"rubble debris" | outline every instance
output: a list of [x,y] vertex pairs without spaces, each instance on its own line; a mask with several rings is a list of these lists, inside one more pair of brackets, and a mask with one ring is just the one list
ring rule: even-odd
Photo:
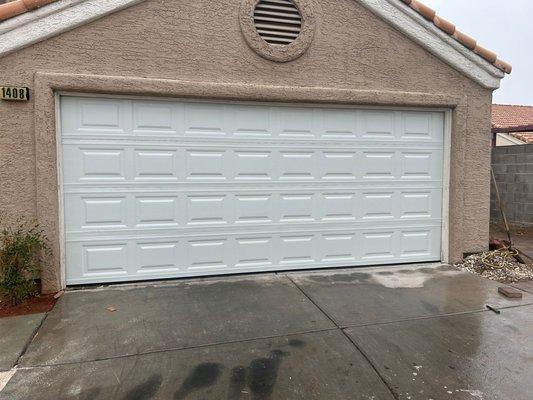
[[533,265],[519,263],[515,258],[513,252],[506,249],[499,249],[482,253],[470,255],[462,260],[463,261],[454,265],[455,267],[473,273],[477,274],[489,279],[503,283],[513,283],[530,280],[533,280]]
[[492,311],[497,314],[500,314],[501,312],[500,310],[487,304],[486,307],[488,309]]
[[498,292],[506,297],[511,298],[521,299],[523,296],[522,291],[519,290],[512,287],[505,286],[501,286],[498,288]]

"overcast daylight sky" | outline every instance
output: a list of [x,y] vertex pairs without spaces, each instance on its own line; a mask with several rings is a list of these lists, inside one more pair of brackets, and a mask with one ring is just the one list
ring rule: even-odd
[[494,103],[533,105],[533,0],[422,0],[423,3],[436,10],[439,15],[453,23],[463,32],[473,37],[483,46],[495,52],[502,59],[512,64],[514,70],[502,80],[501,88],[494,92]]

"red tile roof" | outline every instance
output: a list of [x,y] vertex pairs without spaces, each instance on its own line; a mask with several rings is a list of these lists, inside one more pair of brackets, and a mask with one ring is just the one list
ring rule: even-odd
[[507,132],[533,131],[533,106],[514,105],[492,104],[492,130],[498,132],[506,131]]
[[533,144],[533,132],[515,132],[513,133],[508,133],[512,136],[522,141],[527,144]]
[[[422,3],[418,0],[398,0],[406,4],[425,18],[430,21],[441,30],[454,38],[463,45],[471,50],[501,70],[506,73],[511,73],[512,69],[511,65],[499,59],[495,53],[481,46],[472,38],[461,32],[456,29],[455,25],[437,15],[435,11]],[[14,0],[4,4],[0,4],[0,21],[13,17],[55,1],[57,0]]]
[[426,19],[432,22],[436,26],[443,31],[454,38],[463,45],[471,50],[507,74],[511,73],[513,67],[508,63],[499,59],[495,53],[481,46],[472,38],[456,29],[455,25],[436,14],[436,11],[430,8],[417,0],[399,0],[401,1],[409,6],[420,14]]
[[53,2],[57,0],[17,0],[9,1],[4,4],[0,4],[0,22],[4,20],[32,10]]

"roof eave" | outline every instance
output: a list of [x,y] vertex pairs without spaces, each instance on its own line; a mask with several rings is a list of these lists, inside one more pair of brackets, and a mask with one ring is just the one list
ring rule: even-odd
[[491,131],[494,133],[506,133],[517,132],[515,133],[522,132],[533,132],[533,124],[529,124],[525,125],[510,126],[502,127],[492,127]]
[[141,2],[145,0],[71,0],[59,0],[40,8],[30,11],[9,19],[0,23],[0,57],[68,31],[117,11],[121,10]]
[[499,88],[501,79],[505,76],[504,72],[474,52],[440,29],[432,22],[425,18],[406,4],[397,0],[355,0],[431,53],[452,67],[482,86],[493,90]]

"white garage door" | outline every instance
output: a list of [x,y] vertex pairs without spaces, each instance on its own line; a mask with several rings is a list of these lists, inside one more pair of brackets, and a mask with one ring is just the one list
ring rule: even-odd
[[444,113],[412,111],[181,101],[162,101],[62,96],[61,101],[62,168],[64,201],[66,273],[68,284],[75,284],[321,267],[388,264],[440,260]]

